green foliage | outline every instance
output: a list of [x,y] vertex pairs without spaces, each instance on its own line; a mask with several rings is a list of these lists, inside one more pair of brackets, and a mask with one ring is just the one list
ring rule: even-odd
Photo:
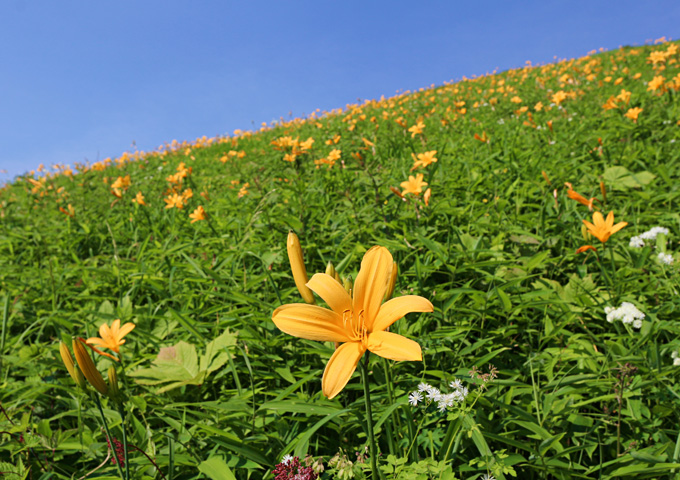
[[236,345],[236,335],[226,331],[206,345],[205,352],[200,358],[200,364],[195,345],[181,341],[170,347],[162,347],[153,363],[153,367],[136,370],[128,375],[135,377],[140,377],[137,382],[144,385],[151,385],[168,384],[157,390],[159,394],[186,385],[200,385],[205,382],[208,374],[222,367],[230,358],[228,348]]
[[[23,175],[0,190],[0,470],[6,478],[120,478],[100,416],[104,417],[116,442],[128,433],[131,479],[191,480],[201,478],[268,479],[285,454],[324,468],[321,478],[370,478],[364,398],[357,374],[332,401],[321,394],[321,378],[335,345],[286,336],[270,320],[279,305],[301,302],[288,266],[285,243],[289,229],[299,235],[308,273],[324,272],[330,260],[343,280],[356,278],[364,252],[376,243],[389,249],[399,267],[394,296],[421,295],[434,303],[434,313],[406,315],[389,330],[420,343],[424,362],[396,362],[370,355],[368,367],[379,464],[389,478],[537,478],[664,479],[680,476],[680,369],[672,352],[680,351],[678,256],[680,179],[680,59],[675,42],[609,52],[465,80],[271,125],[258,131],[170,144],[155,152],[137,152],[95,163]],[[92,394],[77,389],[62,362],[58,342],[98,335],[99,327],[117,319],[137,325],[120,346],[121,363],[94,353],[96,367],[103,375],[114,364],[125,401],[122,407],[103,397],[101,414]],[[422,382],[445,387],[456,379],[471,391],[467,402],[440,412],[435,402],[423,411],[408,405],[408,395]],[[589,207],[567,196],[566,182],[598,211],[629,223],[604,244],[582,233],[582,221],[593,219]],[[633,303],[645,316],[639,329],[620,320],[607,323],[605,309],[625,303]],[[491,362],[499,374],[479,396],[472,368],[486,372]],[[670,230],[634,249],[628,242],[656,225]],[[422,173],[422,193],[402,193],[401,183]],[[414,168],[414,156],[433,151],[438,161]],[[675,260],[667,265],[657,257],[661,251]],[[630,108],[642,108],[636,119],[626,115]],[[574,252],[588,243],[598,251]]]

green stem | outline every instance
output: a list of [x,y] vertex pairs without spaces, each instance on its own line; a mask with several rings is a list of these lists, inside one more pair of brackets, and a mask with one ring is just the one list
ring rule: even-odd
[[102,419],[109,444],[114,456],[115,462],[118,467],[119,472],[122,480],[126,480],[120,463],[115,455],[115,446],[113,440],[113,438],[110,433],[108,426],[101,404],[99,397],[95,392],[93,395],[94,396]]
[[370,352],[367,351],[364,364],[360,360],[359,364],[361,368],[361,374],[364,391],[365,404],[366,410],[366,419],[369,442],[372,477],[374,480],[383,478],[377,466],[377,452],[374,435],[371,404],[370,397],[370,391],[367,368]]
[[124,458],[126,473],[125,471],[127,480],[130,480],[129,463],[128,451],[127,438],[125,426],[125,413],[122,402],[118,402],[117,407],[118,405],[118,410],[121,417],[121,428],[123,436]]

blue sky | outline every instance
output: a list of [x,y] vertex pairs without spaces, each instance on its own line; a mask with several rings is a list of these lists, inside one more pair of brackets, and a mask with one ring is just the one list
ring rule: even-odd
[[528,61],[539,63],[582,56],[592,49],[640,44],[663,36],[675,38],[680,34],[680,1],[654,1],[506,1],[467,2],[453,1],[343,1],[163,1],[147,0],[103,2],[36,0],[5,0],[0,5],[0,170],[0,182],[39,166],[101,160],[135,149],[150,150],[165,142],[231,133],[234,129],[249,129],[278,118],[308,114],[316,109],[329,110],[363,99],[394,95],[398,90],[413,89],[467,76],[522,66]]

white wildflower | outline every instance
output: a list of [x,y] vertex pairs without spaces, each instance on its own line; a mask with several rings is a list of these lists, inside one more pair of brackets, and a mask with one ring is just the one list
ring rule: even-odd
[[[608,307],[605,308],[606,317],[607,321],[611,323],[615,320],[620,320],[625,324],[632,324],[636,328],[641,328],[635,325],[641,325],[641,321],[645,318],[645,314],[638,309],[631,302],[623,302],[620,307],[616,308]],[[634,321],[639,320],[639,323]]]
[[676,366],[680,366],[680,358],[675,358],[673,362],[673,365]]
[[290,454],[286,454],[282,459],[281,462],[282,464],[287,465],[292,461],[294,457],[291,455]]
[[422,401],[423,397],[421,392],[415,391],[410,393],[409,398],[409,403],[413,406],[417,406],[420,401]]
[[451,388],[458,389],[462,388],[462,382],[460,379],[456,379],[449,384]]
[[433,401],[439,401],[440,397],[441,397],[441,393],[439,389],[430,386],[430,387],[427,391],[427,399]]
[[671,354],[671,358],[676,359],[680,357],[680,355],[679,351],[673,351]]
[[640,329],[642,326],[642,320],[638,319],[637,319],[633,321],[633,327],[636,329]]
[[659,234],[669,235],[669,231],[668,228],[656,226],[638,236],[635,236],[630,239],[629,247],[642,248],[648,242],[654,241]]
[[638,236],[635,236],[630,239],[629,246],[635,248],[640,248],[644,247],[645,244],[643,239]]
[[432,387],[428,384],[423,382],[420,382],[417,388],[419,392],[425,392],[429,391]]
[[658,260],[662,263],[666,265],[670,265],[673,263],[673,259],[672,255],[661,252],[659,252],[657,256]]

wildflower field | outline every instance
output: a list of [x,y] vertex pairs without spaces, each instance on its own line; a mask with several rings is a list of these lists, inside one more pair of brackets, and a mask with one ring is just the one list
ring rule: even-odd
[[680,45],[661,42],[473,78],[271,124],[227,136],[169,143],[152,152],[136,152],[88,165],[57,166],[21,176],[0,190],[0,477],[4,479],[414,479],[680,479],[680,308],[678,275],[680,223]]

